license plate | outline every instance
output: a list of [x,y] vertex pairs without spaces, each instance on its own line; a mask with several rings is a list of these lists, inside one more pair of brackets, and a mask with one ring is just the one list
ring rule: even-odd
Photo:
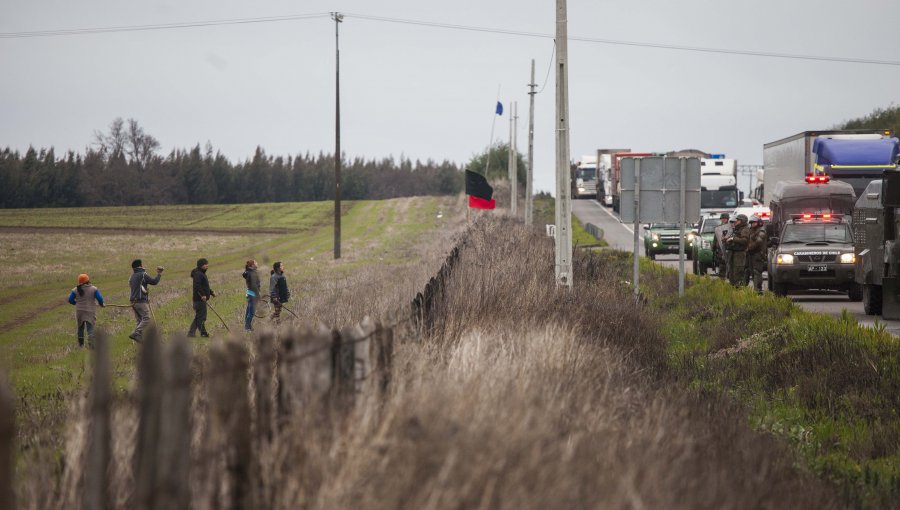
[[811,265],[806,269],[810,272],[823,272],[827,271],[827,266],[825,265]]

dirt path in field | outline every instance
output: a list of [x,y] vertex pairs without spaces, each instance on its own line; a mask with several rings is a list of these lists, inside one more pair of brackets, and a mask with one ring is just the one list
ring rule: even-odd
[[50,227],[34,226],[0,226],[0,233],[92,233],[133,235],[140,233],[192,235],[243,235],[266,234],[292,234],[308,232],[301,229],[275,228],[208,228],[204,229],[192,228],[172,228],[136,227],[66,227],[54,226]]

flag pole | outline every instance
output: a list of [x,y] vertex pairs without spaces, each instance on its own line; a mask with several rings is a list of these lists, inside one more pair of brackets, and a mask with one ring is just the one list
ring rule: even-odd
[[[490,136],[490,141],[488,147],[487,158],[487,162],[485,172],[485,177],[487,178],[489,174],[489,170],[490,166],[491,156],[494,134],[495,125],[497,116],[498,116],[496,110],[492,117],[492,124]],[[499,97],[501,86],[502,85],[498,84],[497,97],[496,95],[495,106],[499,101]]]

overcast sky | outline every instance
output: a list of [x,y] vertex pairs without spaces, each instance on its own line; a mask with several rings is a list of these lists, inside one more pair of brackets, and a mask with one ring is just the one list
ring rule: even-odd
[[[134,118],[160,141],[165,152],[208,142],[234,161],[249,158],[258,144],[271,155],[329,152],[334,148],[334,23],[327,17],[287,21],[48,37],[0,37],[0,145],[24,151],[30,145],[80,151],[116,117]],[[130,2],[119,0],[0,0],[0,33],[157,24],[324,13],[337,10],[347,14],[341,26],[342,148],[349,157],[379,158],[388,156],[465,162],[489,145],[495,101],[519,101],[519,150],[527,153],[528,84],[531,58],[536,60],[538,84],[544,85],[553,49],[552,38],[528,37],[367,20],[353,14],[547,34],[555,31],[555,2],[462,0],[436,2],[417,0],[323,2],[218,0]],[[626,147],[646,152],[693,148],[737,158],[740,164],[761,164],[763,144],[804,130],[824,129],[900,101],[900,66],[833,62],[697,52],[570,40],[571,159],[608,147]],[[568,1],[569,37],[858,59],[900,61],[900,2],[889,0],[758,0],[751,2],[711,0]],[[554,77],[551,72],[546,88],[536,96],[535,153],[535,190],[554,190]],[[496,120],[495,141],[509,137],[508,111]]]

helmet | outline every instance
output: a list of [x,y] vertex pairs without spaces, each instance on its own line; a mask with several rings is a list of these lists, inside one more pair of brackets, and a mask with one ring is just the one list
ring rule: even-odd
[[78,285],[82,285],[89,282],[90,280],[88,275],[86,274],[80,274],[78,277],[77,282],[78,280]]
[[748,220],[747,216],[744,214],[739,214],[736,216],[736,220],[740,220],[741,221],[745,224],[747,224]]
[[760,218],[757,215],[753,214],[749,219],[750,224],[751,223],[756,222],[761,222]]
[[719,218],[722,219],[730,219],[730,217],[729,213],[725,212],[723,213],[721,213]]

